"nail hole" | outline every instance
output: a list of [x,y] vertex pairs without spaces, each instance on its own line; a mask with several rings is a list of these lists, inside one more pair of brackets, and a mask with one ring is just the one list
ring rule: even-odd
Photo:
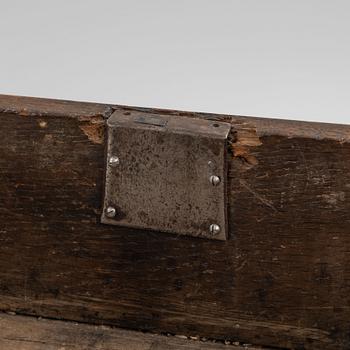
[[219,124],[215,123],[211,126],[215,127],[219,127]]

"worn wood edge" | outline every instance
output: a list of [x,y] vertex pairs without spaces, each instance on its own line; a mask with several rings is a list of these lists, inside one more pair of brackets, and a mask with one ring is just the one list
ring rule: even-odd
[[49,116],[57,116],[77,118],[86,118],[86,119],[98,117],[98,116],[106,118],[112,113],[112,106],[106,104],[102,104],[87,102],[81,102],[64,100],[50,99],[33,97],[6,95],[0,95],[0,113],[10,113],[25,117],[36,116],[42,117]]
[[82,350],[86,349],[93,350],[120,350],[124,349],[143,350],[173,350],[177,349],[190,350],[202,349],[205,350],[216,350],[224,349],[241,350],[245,349],[256,350],[262,348],[246,344],[242,346],[236,343],[232,344],[227,341],[225,344],[203,339],[196,337],[192,337],[167,335],[160,335],[127,330],[104,326],[99,326],[80,323],[25,316],[13,315],[2,313],[0,315],[0,349],[33,350]]
[[12,113],[24,116],[61,116],[77,118],[92,118],[99,116],[106,118],[115,110],[136,110],[148,113],[187,116],[188,117],[202,117],[214,120],[224,120],[238,125],[254,127],[257,129],[257,135],[261,137],[269,135],[318,139],[328,139],[343,142],[350,142],[350,125],[325,123],[278,119],[234,115],[197,112],[190,112],[175,110],[155,108],[145,108],[133,106],[94,103],[32,97],[7,95],[0,94],[0,112],[5,113]]
[[[117,327],[124,327],[124,324],[115,319],[114,314],[116,309],[122,314],[127,314],[141,315],[145,313],[162,312],[164,324],[162,327],[145,327],[139,325],[147,323],[143,316],[136,317],[134,322],[129,323],[127,328],[130,329],[154,333],[162,332],[163,333],[172,332],[178,328],[178,322],[186,322],[186,324],[191,324],[191,331],[180,333],[189,337],[194,336],[208,337],[220,341],[228,340],[234,342],[238,339],[242,342],[251,342],[256,344],[281,348],[294,348],[295,344],[302,343],[301,339],[308,342],[312,342],[315,349],[334,349],[333,345],[337,346],[333,341],[329,332],[320,329],[301,327],[275,322],[271,322],[252,320],[246,318],[228,317],[219,313],[216,317],[206,317],[200,314],[186,312],[186,319],[178,312],[167,311],[163,309],[159,310],[153,307],[150,309],[142,305],[137,306],[129,304],[122,306],[115,302],[110,302],[105,304],[105,309],[111,312],[105,312],[103,320],[97,316],[93,316],[99,314],[101,305],[94,305],[90,303],[83,316],[77,316],[81,310],[81,305],[77,306],[77,301],[70,302],[55,300],[56,306],[54,311],[50,307],[51,301],[42,299],[37,301],[33,300],[27,300],[24,307],[23,302],[17,298],[6,297],[1,308],[3,312],[14,312],[21,315],[32,317],[43,317],[58,320],[67,320],[98,325],[107,325]],[[208,327],[212,329],[210,334],[201,332],[202,327]],[[253,330],[257,335],[254,341],[250,335]],[[283,343],[275,340],[277,335],[283,338]],[[260,339],[259,334],[264,334],[265,340]],[[220,319],[220,326],[218,326],[218,319]],[[89,298],[92,301],[97,298]]]
[[350,125],[303,121],[282,119],[274,118],[236,115],[226,114],[220,114],[200,112],[191,112],[175,110],[154,108],[145,108],[133,106],[127,106],[113,105],[115,109],[144,111],[145,113],[164,114],[188,117],[200,117],[213,120],[227,121],[234,125],[242,127],[253,127],[257,129],[257,133],[259,137],[271,135],[286,137],[307,138],[321,140],[327,139],[342,142],[350,141]]

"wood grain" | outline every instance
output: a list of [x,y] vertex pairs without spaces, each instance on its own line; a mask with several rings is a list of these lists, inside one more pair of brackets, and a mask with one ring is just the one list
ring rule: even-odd
[[[1,96],[0,101],[0,281],[0,309],[29,314],[154,331],[235,340],[249,343],[296,349],[350,349],[350,217],[350,127],[346,126],[179,112]],[[114,109],[125,110],[136,109],[148,113],[164,113],[229,121],[232,125],[229,165],[229,220],[230,240],[222,242],[102,225],[99,220],[101,210],[104,166],[104,122]]]
[[0,339],[0,350],[128,350],[220,350],[257,350],[262,349],[250,345],[242,346],[230,344],[226,345],[209,341],[205,341],[188,339],[184,336],[181,337],[157,335],[119,329],[103,326],[96,326],[63,321],[44,319],[38,319],[33,317],[15,316],[0,314],[0,326],[1,330]]

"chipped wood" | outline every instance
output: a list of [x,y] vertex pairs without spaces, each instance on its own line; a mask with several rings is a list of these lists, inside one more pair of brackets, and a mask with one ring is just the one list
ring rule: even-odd
[[77,118],[84,123],[80,124],[80,128],[90,141],[96,144],[102,144],[104,143],[105,135],[105,120],[103,117],[91,118],[87,118],[83,117],[85,118]]

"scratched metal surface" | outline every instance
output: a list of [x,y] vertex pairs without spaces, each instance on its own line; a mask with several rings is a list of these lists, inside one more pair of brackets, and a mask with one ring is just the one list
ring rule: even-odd
[[[185,117],[157,115],[147,115],[141,112],[116,112],[108,119],[108,141],[107,160],[113,156],[119,158],[119,165],[106,167],[106,185],[102,223],[169,232],[180,234],[223,240],[227,238],[226,191],[226,166],[225,161],[227,136],[230,130],[230,124],[226,123]],[[112,218],[106,214],[107,207],[116,208],[116,213]],[[221,181],[215,186],[209,181],[212,175],[218,176]],[[210,228],[214,224],[220,227],[219,232],[214,233]]]

